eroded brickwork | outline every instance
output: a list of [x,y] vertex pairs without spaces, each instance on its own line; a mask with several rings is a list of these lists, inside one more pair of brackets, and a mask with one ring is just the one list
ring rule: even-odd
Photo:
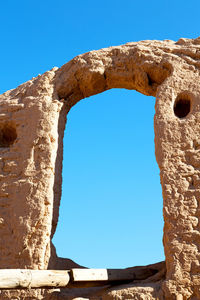
[[[166,275],[160,270],[157,275],[139,281],[129,285],[101,291],[100,299],[130,299],[186,299],[200,299],[200,246],[199,203],[200,193],[200,62],[200,38],[192,40],[182,38],[178,42],[168,41],[144,41],[90,52],[77,57],[59,69],[56,68],[0,96],[0,167],[1,171],[0,214],[0,268],[39,268],[58,267],[59,261],[51,244],[51,239],[56,228],[61,190],[62,154],[62,143],[67,111],[80,100],[112,88],[121,88],[134,89],[144,94],[156,97],[155,130],[155,142],[156,156],[160,171],[163,194],[164,232],[164,245],[166,260]],[[46,299],[50,297],[42,291],[32,291],[28,299]],[[54,294],[54,299],[74,299],[66,294]],[[11,299],[10,292],[4,292],[4,299]],[[90,299],[99,299],[98,296],[90,296]],[[20,295],[20,290],[11,295]]]

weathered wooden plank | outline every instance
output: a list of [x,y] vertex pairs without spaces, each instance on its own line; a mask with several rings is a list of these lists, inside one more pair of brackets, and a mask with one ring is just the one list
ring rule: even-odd
[[135,278],[135,273],[133,270],[125,269],[72,269],[71,272],[71,278],[73,282],[77,282],[96,281],[125,281],[134,280]]
[[69,275],[69,271],[46,270],[40,270],[20,269],[0,269],[0,289],[24,288],[28,288],[51,287],[64,287],[68,284],[70,279]]
[[87,281],[107,281],[108,279],[108,274],[107,269],[72,269],[71,271],[72,279],[74,282]]

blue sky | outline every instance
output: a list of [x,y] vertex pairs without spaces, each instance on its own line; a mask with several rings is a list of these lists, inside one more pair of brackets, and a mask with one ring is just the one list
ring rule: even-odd
[[[54,239],[58,255],[72,259],[85,266],[100,268],[121,268],[130,266],[150,264],[164,259],[162,240],[163,223],[162,214],[162,197],[158,167],[155,160],[153,122],[155,99],[132,91],[116,89],[80,101],[69,113],[64,139],[63,192],[61,203],[59,224]],[[88,51],[121,44],[128,42],[149,39],[168,39],[177,40],[181,37],[194,38],[199,37],[200,20],[199,16],[200,0],[182,1],[144,1],[124,0],[96,1],[38,0],[14,1],[9,0],[0,2],[1,69],[0,76],[0,94],[50,69],[55,66],[59,67],[77,55]]]

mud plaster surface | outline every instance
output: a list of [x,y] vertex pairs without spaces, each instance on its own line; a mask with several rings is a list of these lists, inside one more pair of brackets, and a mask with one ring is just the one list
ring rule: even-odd
[[61,183],[63,138],[67,112],[80,100],[112,88],[134,89],[146,95],[155,96],[156,100],[154,124],[155,128],[155,146],[156,158],[159,166],[163,195],[164,233],[164,247],[166,259],[166,274],[158,270],[159,275],[136,281],[126,286],[106,287],[99,291],[90,289],[75,291],[67,289],[61,292],[48,290],[14,291],[1,291],[0,299],[72,299],[79,293],[78,297],[86,295],[90,299],[167,299],[171,300],[200,299],[200,227],[199,223],[200,213],[199,206],[200,190],[200,39],[181,39],[177,42],[169,41],[143,41],[90,52],[76,57],[59,69],[55,68],[23,84],[15,89],[0,95],[0,237],[0,268],[64,269],[73,266],[73,262],[58,258],[51,241],[57,225],[59,205],[61,194]]

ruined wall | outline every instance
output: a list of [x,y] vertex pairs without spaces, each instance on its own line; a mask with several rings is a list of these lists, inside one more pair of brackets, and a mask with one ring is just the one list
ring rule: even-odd
[[[1,224],[0,231],[0,268],[37,268],[41,269],[58,265],[58,259],[50,244],[57,222],[61,188],[62,154],[62,141],[66,115],[72,106],[82,99],[112,88],[121,88],[134,89],[144,94],[156,97],[155,130],[155,137],[156,157],[160,170],[164,204],[164,245],[167,271],[165,280],[158,279],[155,285],[151,280],[141,283],[139,292],[137,281],[131,286],[118,289],[110,290],[101,295],[102,299],[118,299],[127,299],[126,293],[139,296],[146,293],[150,299],[200,299],[200,285],[199,270],[200,252],[199,245],[200,229],[199,225],[200,161],[200,82],[199,78],[200,62],[200,37],[194,40],[181,39],[176,43],[172,41],[144,41],[90,52],[77,57],[59,69],[54,69],[0,96],[0,166],[1,170],[0,219]],[[36,295],[34,299],[40,299]]]
[[[60,191],[57,191],[57,183],[54,178],[57,155],[59,135],[62,135],[62,129],[60,134],[58,128],[61,116],[62,103],[53,99],[53,86],[51,82],[55,75],[55,69],[39,77],[28,82],[19,87],[0,96],[0,140],[1,146],[0,150],[1,184],[0,206],[1,222],[0,233],[1,237],[0,254],[0,264],[1,268],[19,268],[21,267],[42,269],[47,268],[50,255],[50,237],[52,229],[52,225],[53,203]],[[62,156],[62,151],[58,154]],[[54,188],[56,192],[54,196]]]

